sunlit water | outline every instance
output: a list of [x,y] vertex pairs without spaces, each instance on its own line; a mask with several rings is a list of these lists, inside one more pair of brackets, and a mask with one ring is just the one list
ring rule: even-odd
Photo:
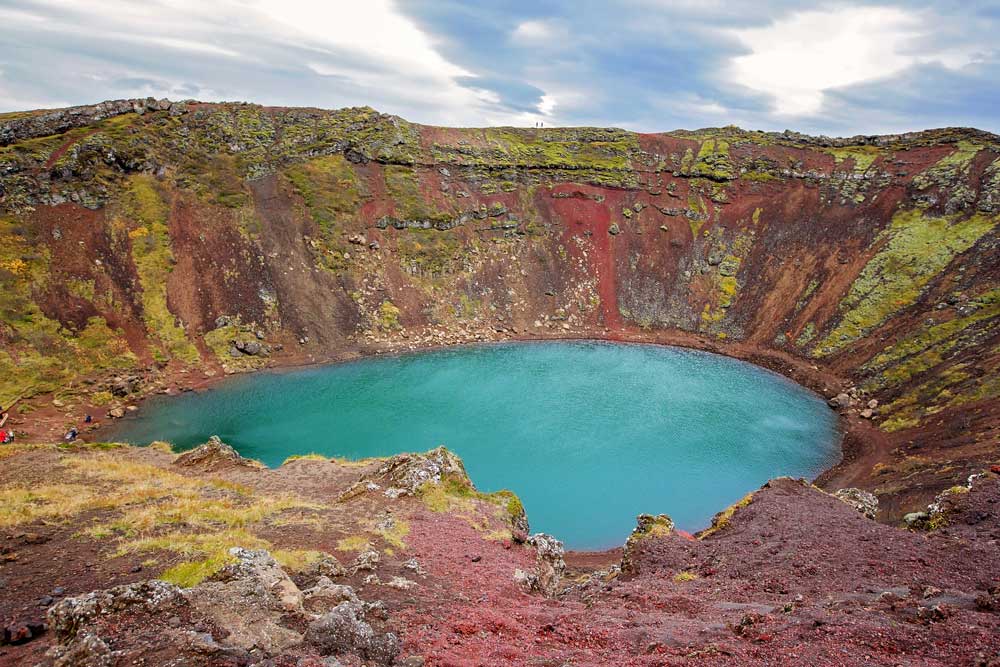
[[776,374],[730,358],[671,347],[584,342],[555,342],[489,345],[379,358],[286,372],[266,372],[229,379],[207,392],[151,399],[136,416],[120,421],[111,436],[137,444],[164,439],[183,449],[196,445],[215,434],[244,454],[276,467],[289,455],[310,453],[353,458],[426,450],[443,443],[462,457],[474,483],[483,491],[511,488],[523,499],[533,531],[551,532],[575,549],[598,549],[622,544],[638,513],[668,513],[682,529],[695,530],[707,526],[713,514],[771,478],[783,475],[812,477],[837,461],[840,450],[835,417],[818,396]]

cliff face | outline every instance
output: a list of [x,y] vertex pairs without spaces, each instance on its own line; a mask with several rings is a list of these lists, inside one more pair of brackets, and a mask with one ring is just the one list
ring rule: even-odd
[[[441,341],[565,335],[678,341],[731,353],[789,360],[835,375],[862,389],[858,410],[875,399],[874,428],[857,423],[848,444],[874,454],[851,480],[887,496],[920,485],[934,492],[995,461],[1000,393],[1000,137],[973,130],[949,129],[893,136],[828,139],[726,128],[644,135],[613,129],[456,129],[420,126],[364,108],[333,111],[132,100],[66,110],[0,115],[0,402],[21,395],[82,390],[81,380],[134,368],[254,368],[274,358],[333,358],[388,343],[421,346]],[[261,352],[241,352],[259,338]]]

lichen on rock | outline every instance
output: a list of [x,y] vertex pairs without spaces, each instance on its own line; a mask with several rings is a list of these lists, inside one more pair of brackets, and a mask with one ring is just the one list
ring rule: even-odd
[[517,569],[514,574],[514,580],[528,592],[536,592],[548,597],[554,597],[559,594],[566,567],[564,557],[565,551],[562,542],[551,536],[543,533],[535,533],[528,538],[526,544],[535,550],[535,571],[527,572]]
[[665,514],[654,515],[646,514],[640,514],[637,518],[637,525],[630,534],[623,548],[623,554],[620,567],[622,572],[635,573],[639,572],[638,553],[641,545],[645,540],[652,539],[664,538],[672,534],[675,528],[673,520]]
[[217,436],[211,436],[208,442],[188,451],[178,455],[174,460],[175,465],[183,467],[192,467],[207,471],[212,471],[235,466],[262,469],[263,465],[256,461],[242,456],[229,445],[225,443]]
[[875,519],[878,511],[878,498],[870,492],[856,488],[844,488],[836,491],[833,495],[837,498],[857,509],[860,513],[870,519]]

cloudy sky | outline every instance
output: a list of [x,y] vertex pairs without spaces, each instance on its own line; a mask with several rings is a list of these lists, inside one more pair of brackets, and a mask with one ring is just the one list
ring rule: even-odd
[[810,3],[787,0],[481,0],[0,0],[0,111],[72,105],[135,96],[255,101],[261,104],[336,107],[366,105],[419,122],[444,125],[612,125],[646,132],[736,124],[747,128],[847,135],[961,125],[1000,131],[1000,0]]

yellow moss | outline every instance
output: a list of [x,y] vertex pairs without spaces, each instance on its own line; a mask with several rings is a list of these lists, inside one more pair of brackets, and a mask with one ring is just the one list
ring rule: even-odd
[[870,333],[897,312],[914,304],[928,284],[959,254],[965,251],[996,226],[1000,217],[988,217],[978,214],[963,220],[958,216],[933,217],[916,210],[897,212],[889,226],[874,243],[880,248],[852,285],[848,294],[840,304],[841,318],[836,327],[812,351],[813,356],[824,356],[837,352],[850,343]]
[[160,579],[183,588],[189,588],[197,585],[218,572],[227,565],[235,561],[235,558],[224,552],[214,554],[204,559],[196,561],[186,561],[167,569],[159,575]]
[[339,539],[336,547],[338,551],[350,552],[361,551],[371,545],[369,539],[363,535],[354,535]]
[[295,461],[304,460],[328,462],[330,461],[329,457],[316,453],[307,453],[309,454],[293,455],[289,456],[283,461],[282,465]]
[[487,541],[502,542],[513,540],[512,532],[507,529],[501,529],[499,530],[489,530],[483,536]]
[[424,503],[431,511],[441,513],[456,511],[472,511],[475,507],[475,503],[472,497],[455,493],[448,489],[445,484],[428,483],[421,487],[419,495]]
[[400,310],[390,301],[386,300],[379,306],[377,326],[384,331],[393,331],[402,328],[399,320]]
[[880,428],[887,432],[893,432],[918,426],[921,423],[919,418],[903,414],[885,420],[880,424]]
[[227,553],[232,547],[240,547],[252,549],[270,548],[270,543],[244,529],[231,530],[206,533],[195,533],[176,531],[153,537],[147,537],[126,542],[119,547],[115,555],[118,556],[155,551],[167,551],[176,553],[187,558],[198,556],[208,557],[213,555]]
[[162,359],[175,357],[188,364],[193,364],[201,360],[197,349],[188,338],[184,328],[170,311],[167,302],[167,279],[174,263],[167,221],[169,210],[156,188],[154,180],[150,177],[141,175],[130,178],[128,190],[124,199],[127,213],[139,224],[128,232],[132,243],[132,253],[142,290],[143,317],[150,334],[162,343]]
[[159,576],[164,579],[183,587],[194,586],[235,560],[228,553],[234,547],[253,549],[270,548],[270,543],[242,529],[235,529],[221,532],[196,534],[177,532],[130,541],[122,545],[115,555],[120,556],[137,553],[164,551],[176,553],[188,560],[168,569]]
[[272,557],[288,572],[293,574],[303,572],[307,570],[316,563],[328,556],[327,554],[316,550],[283,550],[279,549],[271,552]]
[[111,500],[95,494],[92,489],[80,484],[52,484],[48,485],[35,485],[30,488],[16,486],[0,489],[0,527],[9,527],[39,521],[61,520],[75,515],[83,511],[106,507]]
[[655,522],[642,534],[646,538],[663,538],[669,536],[673,531],[673,523],[668,524],[660,522]]
[[672,579],[676,583],[683,583],[697,580],[699,577],[696,573],[688,571],[681,571],[674,575]]
[[703,531],[698,535],[698,539],[703,539],[724,529],[730,522],[736,512],[752,503],[755,492],[751,492],[735,503],[718,514],[713,518],[711,527]]
[[377,531],[386,543],[398,549],[405,549],[406,545],[404,540],[411,530],[408,522],[401,520],[394,520],[391,524],[391,526],[378,528]]
[[848,159],[853,161],[853,170],[857,173],[865,173],[871,165],[881,154],[881,149],[875,146],[867,145],[858,145],[860,146],[836,147],[826,149],[826,152],[834,156],[837,164],[841,163]]
[[[176,553],[186,560],[166,570],[160,577],[182,586],[196,585],[229,562],[228,550],[233,547],[266,548],[271,544],[251,533],[252,528],[279,516],[288,524],[300,518],[288,514],[296,512],[315,512],[320,506],[293,498],[258,497],[248,487],[221,479],[190,478],[156,466],[123,458],[118,452],[128,452],[128,448],[111,442],[75,448],[95,453],[84,456],[68,456],[61,461],[69,480],[65,483],[31,487],[9,486],[0,489],[0,526],[6,527],[34,521],[68,520],[88,511],[101,510],[119,513],[116,517],[82,528],[78,534],[99,540],[115,537],[118,541],[114,555],[164,551]],[[312,557],[309,553],[288,552],[289,561],[302,561]]]
[[917,175],[912,182],[920,189],[925,189],[935,184],[946,183],[954,179],[967,174],[976,155],[984,147],[980,144],[966,140],[959,140],[955,146],[955,150],[941,159],[926,171]]

